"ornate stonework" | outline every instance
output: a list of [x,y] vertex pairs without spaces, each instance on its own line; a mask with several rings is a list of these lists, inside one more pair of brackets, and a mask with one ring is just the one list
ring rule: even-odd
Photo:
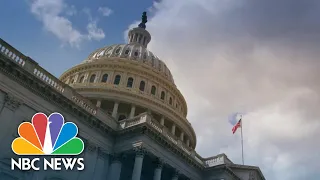
[[5,107],[6,107],[14,111],[15,110],[22,104],[22,101],[19,99],[18,99],[12,95],[10,94],[6,94],[5,99],[5,105],[4,103]]
[[103,158],[107,158],[109,154],[108,153],[106,150],[100,147],[98,149],[98,156]]
[[85,144],[86,151],[87,150],[91,152],[96,151],[98,147],[97,146],[96,144],[89,141],[88,140]]
[[253,171],[252,170],[249,174],[249,180],[256,180],[256,173]]

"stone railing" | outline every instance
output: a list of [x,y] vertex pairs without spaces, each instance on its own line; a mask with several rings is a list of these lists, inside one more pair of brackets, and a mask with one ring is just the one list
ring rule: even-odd
[[81,107],[94,116],[102,121],[106,124],[113,129],[117,129],[117,124],[110,115],[106,114],[100,109],[99,109],[88,100],[79,94],[73,89],[69,86],[60,81],[60,80],[48,72],[40,66],[33,60],[31,58],[24,55],[9,44],[0,38],[0,53],[7,57],[10,60],[14,62],[25,70],[32,74],[40,80],[54,88],[54,89],[65,97]]
[[206,167],[211,167],[223,164],[225,164],[225,159],[224,155],[217,155],[219,156],[215,156],[203,159],[204,163]]
[[[135,126],[139,124],[146,123],[151,127],[161,134],[170,141],[177,146],[183,151],[190,156],[193,156],[194,153],[191,152],[195,151],[185,145],[182,141],[170,132],[166,127],[162,125],[150,115],[147,113],[143,113],[133,118],[124,120],[120,123],[120,127],[123,129],[124,129]],[[199,161],[195,158],[197,157],[193,157],[196,161],[202,165],[204,165],[203,161]]]
[[146,123],[151,127],[161,134],[174,144],[177,146],[187,154],[192,157],[195,161],[205,167],[211,167],[223,164],[225,164],[227,159],[225,155],[223,154],[207,158],[203,158],[193,150],[189,148],[179,139],[170,132],[166,127],[162,125],[150,115],[147,113],[143,113],[133,118],[124,120],[120,123],[120,128],[124,129],[135,126],[141,124]]

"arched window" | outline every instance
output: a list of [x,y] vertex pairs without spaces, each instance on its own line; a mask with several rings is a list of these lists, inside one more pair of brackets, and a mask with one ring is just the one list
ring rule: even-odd
[[128,87],[132,88],[133,84],[133,78],[131,77],[129,77],[127,83],[127,87]]
[[120,47],[118,48],[117,48],[115,53],[118,54],[119,54],[119,53],[121,49]]
[[79,80],[79,83],[83,83],[84,77],[85,76],[81,76]]
[[169,103],[171,106],[172,104],[172,98],[170,96]]
[[124,115],[119,115],[118,121],[120,121],[126,119],[126,116]]
[[139,87],[140,91],[144,91],[145,87],[145,82],[143,81],[141,81]]
[[94,73],[92,76],[91,74],[90,81],[88,82],[93,83],[95,81],[96,75]]
[[152,86],[151,90],[151,94],[155,95],[156,93],[156,87],[154,86]]
[[70,84],[73,84],[74,83],[74,79],[71,79]]
[[104,74],[102,77],[101,82],[106,83],[108,79],[108,74]]
[[161,93],[161,99],[164,100],[165,98],[165,92],[163,90]]
[[121,84],[120,83],[121,76],[120,75],[116,75],[114,80],[114,84],[117,85]]

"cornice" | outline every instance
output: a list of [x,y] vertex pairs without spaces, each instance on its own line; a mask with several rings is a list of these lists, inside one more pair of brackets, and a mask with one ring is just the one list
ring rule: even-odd
[[[191,139],[195,147],[196,141],[196,136],[194,131],[191,125],[185,118],[181,116],[177,113],[171,108],[167,106],[163,105],[163,104],[160,100],[150,98],[150,96],[146,96],[142,94],[138,93],[133,93],[130,91],[126,90],[126,88],[111,88],[113,89],[106,87],[102,88],[96,87],[76,87],[77,91],[80,92],[85,92],[90,93],[97,92],[102,93],[108,95],[108,93],[116,93],[120,95],[124,95],[129,96],[133,98],[137,98],[141,100],[143,100],[148,103],[153,103],[154,105],[163,109],[174,116],[178,121],[174,121],[181,127],[185,127],[184,131],[188,133],[187,135],[192,138],[193,139]],[[180,124],[183,123],[184,125]]]

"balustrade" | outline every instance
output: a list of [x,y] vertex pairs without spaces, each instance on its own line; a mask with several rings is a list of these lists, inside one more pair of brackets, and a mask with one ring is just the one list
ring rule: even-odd
[[24,55],[0,38],[0,53],[6,57],[10,60],[14,62],[27,71],[32,74],[39,79],[49,85],[55,89],[61,94],[68,99],[72,100],[76,104],[83,108],[88,112],[104,122],[114,129],[118,126],[115,121],[111,121],[111,118],[107,119],[106,117],[110,117],[109,115],[101,111],[93,104],[88,100],[79,94],[73,89],[69,86],[65,84],[48,72],[38,65],[35,61],[28,57]]

